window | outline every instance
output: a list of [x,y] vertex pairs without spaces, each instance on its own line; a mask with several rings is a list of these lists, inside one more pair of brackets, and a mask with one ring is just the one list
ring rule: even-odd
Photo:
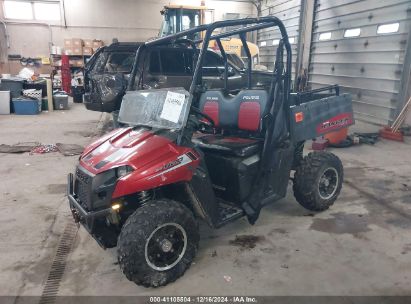
[[260,47],[266,46],[267,42],[266,44],[266,41],[261,41],[260,43]]
[[50,1],[46,2],[42,1],[26,1],[4,0],[4,14],[6,19],[28,20],[47,21],[58,21],[61,19],[60,10],[60,3],[57,1]]
[[224,62],[223,58],[215,54],[210,51],[211,52],[207,52],[204,58],[204,61],[203,66],[206,67],[222,67],[224,66]]
[[206,10],[204,13],[204,24],[208,24],[213,22],[214,18],[214,11],[210,10]]
[[105,52],[101,53],[100,53],[96,59],[91,69],[92,73],[100,73],[104,72],[105,65],[109,55],[109,53]]
[[4,12],[5,18],[10,19],[31,20],[33,19],[33,14],[32,5],[30,2],[12,1],[4,1]]
[[224,62],[223,58],[216,54],[211,52],[207,52],[204,58],[204,61],[202,69],[203,76],[220,76],[222,72],[224,69]]
[[152,51],[150,55],[150,61],[149,72],[154,74],[158,74],[161,73],[160,62],[159,54],[158,51]]
[[92,69],[92,73],[100,74],[101,73],[130,73],[134,61],[135,53],[133,52],[104,52],[99,54],[94,63]]
[[386,34],[391,33],[398,32],[399,28],[399,23],[393,23],[389,24],[379,25],[377,29],[377,34]]
[[319,39],[320,41],[329,40],[331,39],[331,32],[324,32],[326,33],[322,33],[319,35]]
[[162,74],[167,75],[174,75],[178,76],[191,75],[191,71],[193,55],[192,51],[172,50],[168,49],[166,50],[161,50],[160,53],[161,60]]
[[110,54],[110,55],[105,66],[105,72],[114,73],[130,73],[133,63],[135,55],[134,53],[130,52],[114,52]]
[[276,40],[272,40],[274,41],[272,42],[274,46],[277,45],[279,45],[279,41],[281,40],[278,39],[274,39]]
[[344,36],[345,38],[354,37],[360,36],[361,30],[360,28],[354,28],[352,29],[348,29],[344,31]]
[[59,3],[44,3],[41,2],[37,3],[33,3],[34,7],[34,16],[36,20],[56,21],[60,20],[60,7]]
[[197,26],[200,25],[200,14],[198,11],[184,10],[182,17],[181,24],[181,31],[184,30],[186,30]]

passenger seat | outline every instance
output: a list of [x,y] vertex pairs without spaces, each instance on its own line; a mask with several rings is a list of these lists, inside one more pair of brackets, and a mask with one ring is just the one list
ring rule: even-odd
[[[266,113],[268,95],[265,90],[242,90],[236,96],[226,95],[220,90],[209,90],[200,96],[200,110],[212,118],[216,126],[217,131],[221,134],[215,134],[203,135],[193,138],[193,142],[206,151],[213,151],[235,156],[244,157],[250,156],[258,152],[262,148],[263,140],[258,138],[262,130],[262,119]],[[230,134],[230,136],[224,135],[224,132]]]

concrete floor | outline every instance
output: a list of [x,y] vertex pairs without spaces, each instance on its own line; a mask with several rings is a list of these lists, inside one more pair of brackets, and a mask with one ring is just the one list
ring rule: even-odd
[[[329,211],[314,215],[298,205],[291,193],[284,199],[265,208],[258,222],[253,227],[243,219],[217,230],[212,230],[203,225],[199,252],[195,262],[181,279],[163,288],[147,289],[134,285],[123,276],[116,262],[116,249],[103,251],[82,227],[78,231],[59,290],[59,295],[313,295],[411,295],[411,142],[408,137],[406,144],[382,140],[374,146],[365,145],[332,151],[342,158],[345,168],[345,182],[339,199]],[[35,155],[23,154],[0,154],[0,173],[3,178],[0,187],[0,295],[41,295],[54,256],[64,227],[71,220],[65,195],[66,173],[73,171],[78,156],[66,157],[58,153]],[[50,143],[87,144],[98,131],[98,122],[103,117],[100,113],[87,111],[82,105],[71,104],[71,109],[63,112],[44,113],[38,116],[0,116],[0,145],[28,141]],[[243,248],[230,243],[237,235],[251,235],[256,237],[255,248]]]

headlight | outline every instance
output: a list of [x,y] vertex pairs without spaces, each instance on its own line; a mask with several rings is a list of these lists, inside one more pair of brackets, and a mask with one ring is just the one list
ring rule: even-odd
[[123,177],[124,176],[133,171],[133,168],[127,165],[123,166],[122,166],[115,168],[116,177],[119,178]]

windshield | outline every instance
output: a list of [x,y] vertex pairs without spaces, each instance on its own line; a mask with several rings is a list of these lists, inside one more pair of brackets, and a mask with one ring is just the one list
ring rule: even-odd
[[131,91],[127,91],[126,95],[123,98],[119,114],[119,120],[120,122],[134,126],[146,126],[161,129],[175,129],[179,130],[183,128],[187,120],[189,109],[191,99],[189,93],[182,88],[170,88],[166,89],[149,90]]
[[111,52],[102,52],[96,60],[92,70],[93,73],[130,73],[133,63],[135,55],[135,52],[129,51],[115,51]]

